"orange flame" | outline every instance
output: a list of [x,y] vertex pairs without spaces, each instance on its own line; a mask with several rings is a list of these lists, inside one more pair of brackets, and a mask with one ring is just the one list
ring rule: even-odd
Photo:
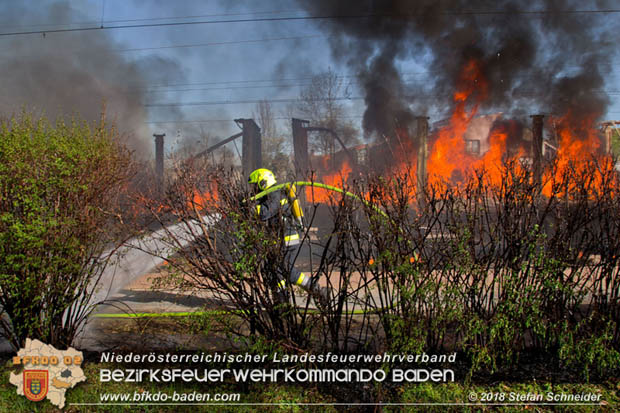
[[[480,106],[488,96],[489,86],[484,76],[480,61],[473,59],[464,64],[453,97],[454,108],[446,126],[439,129],[434,140],[429,146],[429,155],[427,163],[428,183],[435,186],[458,185],[470,179],[474,171],[483,171],[487,183],[494,187],[500,186],[507,175],[506,167],[521,169],[523,165],[518,161],[526,154],[524,141],[519,148],[508,147],[509,136],[517,136],[520,132],[517,122],[507,121],[493,127],[487,136],[477,136],[480,154],[469,152],[466,139],[477,127],[474,121]],[[601,188],[605,174],[614,167],[610,156],[595,156],[601,145],[595,126],[597,116],[593,114],[577,116],[570,112],[558,119],[550,118],[555,127],[558,150],[555,156],[555,168],[546,168],[543,173],[543,195],[550,196],[554,190],[554,184],[564,179],[569,173],[582,180],[586,180],[590,192]],[[387,142],[394,163],[389,169],[394,173],[405,175],[411,181],[407,182],[414,199],[417,191],[416,169],[417,149],[410,146],[412,141],[406,137],[407,131],[396,129],[395,138]],[[344,186],[352,169],[346,161],[340,170],[319,180],[333,186]],[[314,202],[330,202],[334,196],[327,191],[314,188],[307,188],[307,197]],[[600,169],[588,171],[588,162],[596,157]],[[564,188],[564,194],[569,195],[572,188]]]
[[488,91],[488,86],[484,78],[478,61],[472,59],[466,63],[459,79],[457,89],[453,94],[454,109],[448,125],[439,130],[437,139],[432,146],[427,166],[430,183],[437,184],[462,181],[472,166],[485,167],[488,163],[502,158],[505,148],[505,137],[493,136],[494,143],[501,146],[493,150],[491,154],[487,154],[480,160],[466,151],[465,135],[472,120],[477,113],[480,103],[486,98]]
[[[318,182],[341,188],[345,187],[352,169],[347,161],[344,161],[339,171],[332,174],[323,176]],[[306,187],[306,198],[309,202],[316,203],[327,203],[334,202],[334,192],[322,188],[310,187]]]
[[[578,117],[570,111],[560,118],[552,118],[551,121],[555,127],[558,143],[558,150],[556,156],[557,168],[553,171],[548,170],[544,171],[543,188],[543,195],[550,196],[553,192],[553,185],[566,176],[572,175],[583,178],[587,177],[591,178],[586,182],[580,182],[582,189],[586,186],[589,193],[600,190],[603,183],[603,178],[607,170],[613,169],[613,162],[610,156],[598,154],[601,144],[595,128],[596,115],[592,114]],[[593,171],[588,170],[588,162],[596,159],[599,167]],[[563,191],[565,196],[570,196],[571,191],[577,188],[565,187]]]
[[194,189],[191,192],[190,201],[188,201],[188,206],[193,209],[195,207],[198,211],[207,208],[212,207],[219,201],[217,186],[214,182],[208,186],[206,191],[202,193],[198,192],[198,190]]

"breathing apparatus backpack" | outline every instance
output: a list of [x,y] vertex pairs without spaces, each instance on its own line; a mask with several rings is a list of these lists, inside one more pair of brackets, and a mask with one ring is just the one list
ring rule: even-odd
[[293,216],[296,221],[297,225],[302,229],[304,228],[303,211],[300,204],[299,200],[296,194],[296,186],[292,183],[288,183],[285,187],[285,193],[289,203],[291,210]]

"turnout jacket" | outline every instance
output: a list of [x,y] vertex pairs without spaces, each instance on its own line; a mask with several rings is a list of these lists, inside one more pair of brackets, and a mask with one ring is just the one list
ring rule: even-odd
[[284,244],[288,247],[297,246],[300,242],[300,237],[288,198],[284,191],[275,191],[260,198],[256,208],[257,214],[260,220],[275,228],[278,226],[278,220],[282,220],[284,228]]

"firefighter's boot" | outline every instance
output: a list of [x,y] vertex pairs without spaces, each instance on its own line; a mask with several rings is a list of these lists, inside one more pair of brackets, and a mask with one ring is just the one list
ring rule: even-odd
[[315,301],[319,307],[325,308],[325,309],[329,308],[330,303],[331,299],[331,292],[329,287],[323,287],[319,285],[318,280],[313,280],[310,287],[308,291]]

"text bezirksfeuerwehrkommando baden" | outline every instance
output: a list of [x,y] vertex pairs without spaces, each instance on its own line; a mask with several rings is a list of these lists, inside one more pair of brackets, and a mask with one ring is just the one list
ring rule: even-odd
[[190,382],[223,382],[229,380],[233,380],[237,382],[295,382],[299,383],[310,382],[382,382],[388,379],[394,382],[443,382],[454,381],[455,375],[453,369],[393,369],[388,373],[382,369],[374,369],[360,368],[356,369],[346,368],[337,369],[325,368],[315,368],[261,369],[257,368],[239,369],[217,368],[213,369],[181,368],[176,369],[139,368],[135,369],[100,369],[99,382],[126,382],[130,383],[153,382],[159,383]]

